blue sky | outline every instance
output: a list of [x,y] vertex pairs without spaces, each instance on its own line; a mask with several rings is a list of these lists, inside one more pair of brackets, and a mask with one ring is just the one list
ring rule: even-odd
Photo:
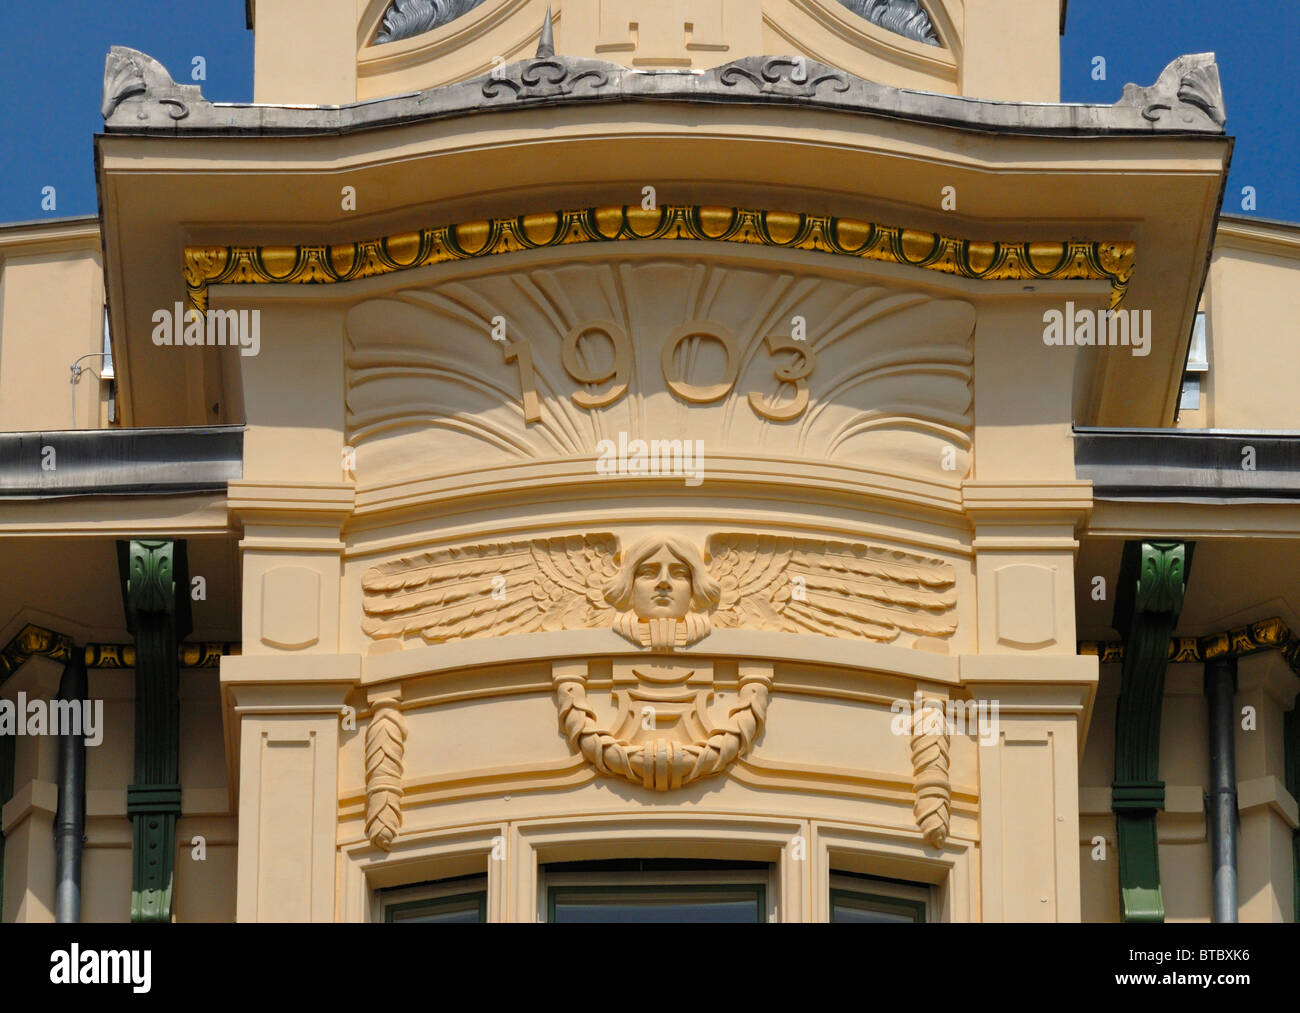
[[[103,126],[99,113],[104,57],[111,44],[129,45],[160,59],[177,80],[189,82],[194,56],[206,60],[206,80],[199,82],[207,98],[220,101],[249,101],[252,93],[253,36],[245,27],[243,0],[5,0],[4,37],[0,50],[0,223],[96,213],[92,137]],[[1300,3],[1295,0],[1152,0],[1126,4],[1113,0],[1071,0],[1066,36],[1061,40],[1063,102],[1112,102],[1117,100],[1126,81],[1150,85],[1170,59],[1187,52],[1216,51],[1225,90],[1229,132],[1238,137],[1224,211],[1240,214],[1242,186],[1257,188],[1257,216],[1300,221],[1297,163],[1300,158],[1300,79],[1294,63],[1300,32]],[[42,188],[55,187],[55,209],[42,210]],[[1095,56],[1106,59],[1106,80],[1092,79]]]

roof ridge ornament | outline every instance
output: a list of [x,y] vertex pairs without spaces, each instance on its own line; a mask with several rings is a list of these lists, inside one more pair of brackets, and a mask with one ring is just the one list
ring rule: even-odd
[[[101,113],[106,121],[117,117],[120,106],[124,104],[139,105],[150,103],[166,107],[166,116],[173,122],[189,117],[191,103],[205,103],[199,85],[178,85],[163,65],[152,57],[130,47],[112,46],[106,58]],[[139,109],[136,117],[140,120],[153,120],[148,109]]]
[[552,58],[556,56],[554,41],[551,5],[548,3],[537,50],[535,55],[537,59],[543,59]]
[[1221,129],[1226,122],[1226,112],[1220,78],[1214,52],[1179,56],[1164,69],[1153,86],[1143,87],[1130,83],[1125,85],[1118,105],[1137,107],[1146,122],[1167,127],[1203,127],[1205,119]]

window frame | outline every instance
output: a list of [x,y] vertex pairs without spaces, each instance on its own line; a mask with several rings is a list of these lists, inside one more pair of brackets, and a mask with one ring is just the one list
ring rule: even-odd
[[918,916],[912,920],[918,923],[927,923],[936,920],[935,888],[931,885],[849,872],[832,869],[829,877],[827,914],[829,923],[835,923],[835,907],[837,899],[851,898],[864,901],[884,909],[904,910]]
[[401,920],[391,917],[394,912],[422,907],[430,908],[449,907],[464,903],[473,898],[477,903],[479,923],[487,923],[488,884],[486,875],[471,875],[438,881],[434,881],[388,888],[379,891],[380,922],[393,925]]
[[779,883],[773,880],[779,873],[773,863],[762,863],[762,868],[697,868],[634,870],[624,869],[563,871],[563,865],[572,863],[549,863],[538,869],[538,920],[554,925],[556,893],[626,891],[629,895],[657,891],[664,893],[747,892],[756,893],[760,924],[777,922],[776,900],[779,895]]

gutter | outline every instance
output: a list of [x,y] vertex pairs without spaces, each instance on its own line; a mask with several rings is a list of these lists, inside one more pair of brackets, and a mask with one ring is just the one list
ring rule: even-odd
[[1206,798],[1207,828],[1210,846],[1213,883],[1213,922],[1218,923],[1236,923],[1238,919],[1238,883],[1237,858],[1238,805],[1235,762],[1235,695],[1237,684],[1237,663],[1235,657],[1227,656],[1206,663],[1204,679],[1204,691],[1209,703],[1210,786]]
[[97,495],[144,495],[225,492],[230,481],[242,478],[243,425],[181,427],[0,433],[0,500]]
[[1076,478],[1092,481],[1096,500],[1154,500],[1215,503],[1238,502],[1300,501],[1300,432],[1284,431],[1101,428],[1076,426],[1074,432]]
[[[84,728],[63,731],[59,737],[58,801],[54,825],[55,859],[55,917],[57,923],[78,923],[81,919],[81,873],[86,811],[86,752]],[[83,653],[74,647],[64,670],[58,693],[58,701],[72,702],[79,711],[82,700],[88,700],[88,683]]]

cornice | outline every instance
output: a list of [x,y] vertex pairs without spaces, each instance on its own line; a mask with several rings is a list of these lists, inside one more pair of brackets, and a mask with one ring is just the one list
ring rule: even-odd
[[61,219],[47,222],[40,221],[26,222],[0,226],[0,261],[13,257],[42,255],[52,253],[87,251],[99,252],[101,248],[100,220],[96,216]]
[[243,521],[270,520],[283,524],[287,519],[297,518],[310,525],[329,526],[341,525],[353,511],[355,503],[354,487],[349,483],[302,482],[280,483],[240,480],[229,483],[228,504],[231,515]]
[[112,47],[106,60],[102,109],[107,133],[180,136],[340,134],[406,123],[511,109],[633,101],[789,105],[939,124],[960,129],[998,133],[1069,137],[1140,134],[1223,136],[1225,113],[1217,66],[1211,53],[1182,56],[1167,66],[1153,86],[1126,85],[1121,99],[1112,105],[1001,102],[885,86],[808,58],[778,55],[749,56],[703,72],[630,69],[607,61],[575,58],[544,52],[473,79],[390,98],[337,106],[281,106],[265,104],[214,104],[204,98],[198,86],[177,84],[158,60],[126,47]]
[[1050,525],[1064,524],[1077,525],[1086,520],[1093,507],[1092,482],[1085,480],[1032,480],[1022,481],[994,480],[988,481],[971,479],[962,483],[963,510],[978,524],[1014,521],[1019,524]]
[[1213,250],[1228,249],[1245,249],[1300,260],[1300,224],[1238,218],[1220,217],[1217,224]]

